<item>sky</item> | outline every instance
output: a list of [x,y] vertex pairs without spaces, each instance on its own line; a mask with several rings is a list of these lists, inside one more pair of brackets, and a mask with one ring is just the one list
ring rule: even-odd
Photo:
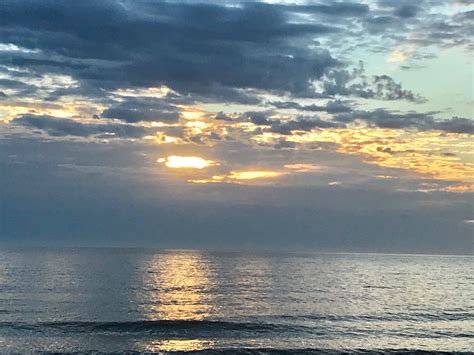
[[473,69],[474,1],[466,0],[267,1],[182,1],[124,0],[43,1],[3,0],[0,7],[0,244],[30,245],[131,246],[185,248],[472,254],[474,242],[474,170]]

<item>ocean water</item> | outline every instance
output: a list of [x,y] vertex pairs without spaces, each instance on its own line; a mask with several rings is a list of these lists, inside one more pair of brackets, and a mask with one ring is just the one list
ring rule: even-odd
[[35,351],[68,352],[98,351],[103,352],[142,352],[193,351],[235,353],[237,348],[246,353],[341,351],[453,351],[468,352],[474,350],[474,257],[401,255],[345,254],[234,253],[195,251],[73,248],[67,249],[0,249],[0,352],[28,352]]

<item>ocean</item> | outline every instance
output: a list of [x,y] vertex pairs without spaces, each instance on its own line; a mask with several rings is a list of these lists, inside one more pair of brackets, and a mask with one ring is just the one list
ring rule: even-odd
[[474,350],[474,258],[467,256],[443,256],[364,254],[209,252],[205,251],[103,248],[1,248],[0,253],[0,352],[144,352],[265,353],[444,351],[468,352]]

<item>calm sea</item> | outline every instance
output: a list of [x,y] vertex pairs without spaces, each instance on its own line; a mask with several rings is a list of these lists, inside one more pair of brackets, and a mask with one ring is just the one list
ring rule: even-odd
[[257,353],[331,351],[472,351],[474,335],[474,257],[440,256],[351,254],[228,253],[220,252],[124,249],[4,249],[0,250],[0,352],[26,352],[37,351],[70,352],[197,351],[235,353],[235,348],[245,353]]

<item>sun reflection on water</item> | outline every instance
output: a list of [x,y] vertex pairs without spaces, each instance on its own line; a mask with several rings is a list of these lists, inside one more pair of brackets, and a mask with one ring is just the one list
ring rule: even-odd
[[212,288],[214,283],[209,265],[209,261],[200,253],[196,252],[184,252],[180,253],[172,253],[160,254],[153,257],[147,266],[146,278],[145,282],[148,288],[145,315],[151,320],[163,319],[170,320],[200,320],[210,316],[213,308],[213,297]]
[[151,341],[145,344],[144,351],[150,352],[169,351],[196,351],[209,349],[214,346],[215,342],[209,340],[195,339],[169,339],[165,340]]
[[[153,255],[145,264],[144,277],[144,284],[146,292],[142,295],[142,311],[145,317],[151,321],[167,320],[188,321],[198,321],[206,319],[213,314],[214,302],[213,288],[215,281],[209,261],[201,252],[184,252],[162,253]],[[183,336],[161,339],[143,340],[139,346],[145,351],[185,351],[205,349],[214,346],[210,339],[188,338],[184,333]]]

